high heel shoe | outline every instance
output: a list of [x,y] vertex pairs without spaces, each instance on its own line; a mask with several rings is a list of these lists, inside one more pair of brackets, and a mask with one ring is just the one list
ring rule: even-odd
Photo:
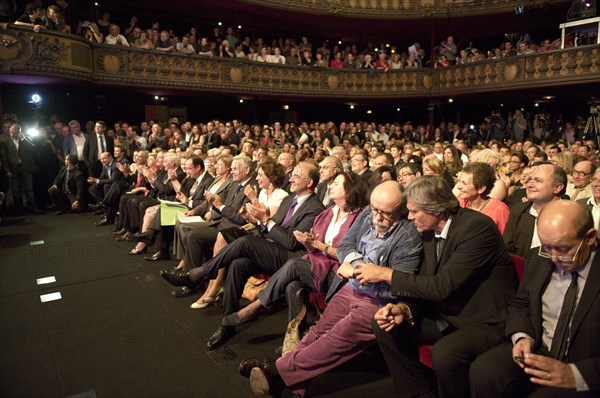
[[[206,297],[191,304],[190,307],[192,309],[202,309],[207,307],[211,305],[217,306],[219,302],[222,298],[224,291],[222,287],[214,298],[210,297]],[[198,302],[201,301],[200,303]]]
[[130,251],[127,253],[130,255],[137,255],[142,254],[147,252],[148,247],[147,246],[140,250],[138,250],[136,246]]

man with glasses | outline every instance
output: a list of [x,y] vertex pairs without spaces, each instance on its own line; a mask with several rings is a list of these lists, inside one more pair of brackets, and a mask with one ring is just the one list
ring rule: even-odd
[[421,166],[417,163],[407,163],[399,169],[398,174],[398,181],[404,189],[407,189],[411,182],[422,175],[422,170]]
[[564,170],[558,166],[548,162],[533,165],[525,184],[527,201],[516,204],[512,208],[504,232],[503,238],[508,251],[524,258],[528,258],[530,250],[540,246],[535,221],[539,213],[548,203],[561,199],[564,193],[567,182],[567,176]]
[[584,160],[575,164],[572,172],[573,182],[568,184],[566,193],[571,200],[575,200],[592,196],[591,195],[591,179],[596,169],[596,165],[588,160]]
[[596,397],[600,391],[600,346],[598,342],[600,330],[600,257],[596,256],[596,231],[591,214],[585,205],[569,201],[558,201],[547,205],[538,217],[537,226],[541,245],[538,251],[539,256],[532,256],[525,267],[524,278],[516,295],[509,303],[505,334],[508,341],[479,357],[471,367],[470,377],[473,397],[499,397],[526,396],[547,397]]
[[351,170],[357,174],[362,178],[364,182],[368,184],[369,180],[373,173],[370,169],[368,159],[364,153],[356,153],[351,159]]
[[327,156],[319,165],[320,182],[316,189],[316,194],[320,202],[326,207],[328,207],[333,204],[329,197],[329,189],[335,178],[338,173],[343,171],[343,165],[340,159],[334,156]]
[[[437,394],[441,397],[469,397],[469,368],[477,356],[502,342],[506,304],[515,291],[517,282],[515,272],[498,230],[491,218],[470,209],[462,208],[446,182],[440,177],[424,176],[410,183],[406,192],[408,216],[423,237],[423,258],[419,274],[412,275],[391,269],[383,279],[391,283],[391,293],[401,301],[383,306],[374,316],[373,329],[396,388],[399,397],[435,396],[436,388],[431,376],[431,370],[419,362],[417,344],[433,344],[432,360],[437,378]],[[358,276],[362,285],[377,281],[371,278]]]

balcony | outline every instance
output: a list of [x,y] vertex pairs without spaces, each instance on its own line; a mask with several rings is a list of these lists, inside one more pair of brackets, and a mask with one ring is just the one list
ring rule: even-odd
[[242,60],[160,53],[151,51],[89,43],[75,36],[51,32],[34,33],[30,29],[3,25],[0,30],[0,81],[12,81],[21,76],[39,76],[66,81],[80,80],[90,84],[121,86],[136,88],[158,88],[172,91],[219,92],[237,95],[283,98],[342,99],[394,99],[431,98],[513,90],[580,85],[600,82],[600,45],[588,46],[495,60],[488,60],[467,65],[437,69],[423,68],[387,72],[273,65]]

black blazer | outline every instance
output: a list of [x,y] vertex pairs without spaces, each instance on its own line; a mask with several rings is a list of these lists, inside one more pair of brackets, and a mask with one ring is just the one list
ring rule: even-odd
[[[321,182],[317,185],[316,194],[320,202],[323,204],[323,200],[325,196],[326,191],[329,189],[327,182],[322,181],[324,182]],[[333,201],[330,199],[328,203],[324,204],[325,207],[329,207],[329,206],[333,205]]]
[[[244,188],[238,189],[239,183],[233,181],[227,197],[224,203],[225,207],[220,211],[221,219],[217,228],[220,230],[233,227],[238,227],[246,224],[247,222],[244,218],[240,216],[238,212],[242,205],[250,201],[249,200],[244,193]],[[258,187],[256,180],[252,178],[244,185],[250,185]]]
[[368,187],[369,181],[373,173],[370,169],[366,169],[360,176],[361,178],[367,185]]
[[[227,198],[229,191],[233,185],[232,177],[230,175],[223,184],[219,187],[215,193],[217,194],[224,203]],[[209,206],[208,202],[205,200],[198,205],[194,206],[193,211],[194,215],[204,216],[208,210]],[[211,209],[211,219],[214,220],[220,219],[221,215],[217,210]],[[209,190],[219,179],[215,179],[205,190]]]
[[436,242],[433,231],[427,231],[423,233],[424,258],[419,274],[415,275],[394,271],[392,278],[392,293],[410,304],[415,304],[417,314],[422,310],[439,314],[448,322],[457,328],[469,324],[497,324],[505,320],[507,302],[513,295],[518,284],[516,274],[497,227],[489,217],[478,212],[461,208],[452,218],[447,238],[440,260],[436,261]]
[[524,258],[528,258],[536,220],[529,212],[532,205],[532,202],[522,202],[512,206],[506,225],[503,238],[508,252],[515,254]]
[[[85,185],[85,181],[84,177],[82,173],[79,169],[75,168],[69,172],[69,178],[67,183],[69,190],[80,202],[84,194]],[[53,184],[61,191],[63,192],[66,173],[66,167],[63,167],[59,172],[56,177]]]
[[17,177],[17,173],[20,171],[23,173],[29,174],[34,172],[36,167],[35,162],[36,153],[34,143],[27,137],[19,141],[19,146],[18,151],[10,135],[5,134],[0,136],[0,160],[5,171],[5,172],[10,171],[13,175],[13,177]]
[[[575,311],[571,325],[569,351],[565,362],[575,364],[592,391],[596,392],[600,391],[600,345],[598,339],[600,331],[600,253],[596,249],[596,254],[592,263],[584,289]],[[539,348],[542,342],[542,298],[554,268],[551,260],[532,255],[525,267],[524,277],[517,293],[509,302],[506,326],[506,336],[510,338],[514,333],[523,332],[535,339],[535,349]]]
[[198,187],[192,196],[190,197],[189,192],[190,194],[191,189],[195,182],[195,180],[191,180],[188,188],[184,193],[189,199],[193,201],[192,203],[202,203],[204,196],[204,192],[210,187],[214,180],[214,177],[207,172],[205,172],[204,175],[200,181]]
[[[86,163],[88,167],[90,175],[94,177],[98,176],[102,171],[102,163],[98,160],[99,156],[99,151],[96,133],[89,134],[91,135],[86,136],[86,140],[84,145],[83,156]],[[106,152],[113,154],[114,152],[114,139],[111,137],[105,135],[106,145]]]
[[272,240],[282,246],[285,250],[293,252],[306,250],[304,246],[298,242],[293,233],[294,230],[305,232],[309,231],[312,227],[315,219],[318,214],[322,212],[325,208],[314,193],[311,193],[309,197],[305,200],[295,212],[292,217],[284,227],[280,227],[291,206],[295,195],[289,195],[283,199],[279,208],[272,220],[276,224],[266,233],[265,237]]
[[[103,166],[100,175],[96,178],[98,178],[98,185],[103,185],[107,184],[110,185],[116,181],[124,181],[124,175],[116,168],[117,162],[113,159],[111,163],[106,167]],[[109,177],[108,169],[110,169],[110,175]]]

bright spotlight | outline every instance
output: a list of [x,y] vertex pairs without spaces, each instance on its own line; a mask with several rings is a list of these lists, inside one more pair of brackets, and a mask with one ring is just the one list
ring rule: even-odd
[[31,137],[35,137],[39,136],[39,130],[36,128],[35,128],[31,127],[33,128],[29,128],[26,130],[26,134]]
[[42,99],[42,97],[38,94],[36,93],[31,96],[31,103],[36,104],[37,104],[41,103]]

